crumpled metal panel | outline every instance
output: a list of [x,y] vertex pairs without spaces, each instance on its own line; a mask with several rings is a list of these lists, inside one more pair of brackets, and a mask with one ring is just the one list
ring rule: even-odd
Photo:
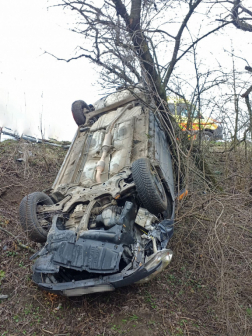
[[148,149],[148,113],[144,113],[140,115],[135,117],[134,122],[134,130],[133,141],[131,157],[131,162],[133,162],[138,159],[143,157],[147,157]]
[[95,172],[98,159],[94,160],[91,159],[86,162],[86,163],[83,170],[80,181],[82,184],[83,186],[89,179],[92,183],[95,179]]
[[64,166],[57,182],[57,184],[66,184],[73,183],[74,178],[77,173],[77,171],[79,166],[79,162],[81,154],[86,145],[87,134],[79,133],[76,139],[75,140],[74,144],[69,151],[68,159],[65,163],[64,161]]
[[79,130],[77,130],[77,132],[75,134],[69,149],[68,150],[68,151],[61,166],[56,178],[52,186],[52,188],[56,188],[57,184],[58,185],[61,178],[64,172],[67,165],[67,162],[69,162],[69,158],[72,151],[72,149],[75,143],[79,133]]
[[117,173],[126,166],[130,166],[131,153],[133,140],[134,128],[134,118],[125,122],[117,123],[114,129],[113,140],[113,146],[116,150],[111,156],[110,167],[109,171],[111,176]]
[[89,156],[96,157],[100,157],[102,147],[103,139],[104,141],[105,132],[103,131],[97,131],[93,133],[92,140],[89,149]]
[[54,264],[73,269],[81,271],[84,270],[94,273],[110,273],[115,272],[119,270],[119,264],[122,252],[123,252],[123,245],[116,246],[116,250],[114,244],[90,240],[83,240],[81,239],[75,243],[62,242],[53,257]]
[[105,106],[109,106],[117,102],[123,101],[123,100],[127,98],[132,97],[136,99],[140,99],[144,100],[144,95],[142,91],[137,88],[132,89],[134,90],[124,90],[113,93],[107,97],[106,96],[105,102]]
[[89,151],[92,141],[93,134],[92,133],[88,133],[87,136],[85,143],[78,157],[78,165],[76,170],[75,171],[73,183],[79,183],[80,181],[82,172],[85,165],[87,161],[89,155]]
[[[82,132],[78,131],[74,142],[69,150],[67,157],[63,164],[54,186],[55,190],[60,186],[61,186],[79,183],[84,186],[90,186],[95,183],[96,167],[97,163],[101,157],[102,145],[105,133],[105,129],[121,112],[123,107],[121,107],[116,110],[109,112],[98,119],[91,127],[89,131]],[[118,119],[113,131],[114,135],[112,144],[114,147],[111,153],[106,157],[105,164],[105,168],[101,176],[102,183],[106,181],[112,176],[117,173],[126,166],[129,166],[131,163],[133,139],[139,137],[137,133],[145,134],[145,130],[140,130],[140,127],[144,126],[145,127],[143,123],[138,123],[137,127],[134,128],[134,117],[140,118],[144,118],[143,108],[140,106],[136,106],[131,109],[126,110],[124,114]],[[143,139],[136,140],[138,146],[136,147],[134,152],[136,153],[138,148],[142,150],[139,145]]]
[[95,110],[101,109],[105,107],[107,107],[113,104],[122,102],[123,101],[128,98],[139,99],[139,97],[142,101],[146,101],[144,93],[138,88],[136,87],[134,88],[131,89],[133,90],[124,90],[118,91],[108,95],[107,96],[100,99],[93,104]]
[[[105,114],[102,116],[91,126],[90,131],[94,132],[102,127],[107,127],[121,112],[124,107],[124,106],[119,108],[118,109]],[[140,106],[136,106],[131,109],[126,110],[124,114],[116,121],[119,122],[123,122],[123,121],[131,119],[132,117],[140,115],[142,112],[142,107]]]
[[[95,183],[95,179],[97,162],[99,161],[99,157],[97,158],[90,158],[86,163],[84,167],[80,181],[83,186],[85,185],[90,186]],[[105,159],[105,165],[103,173],[101,175],[101,181],[102,183],[108,180],[109,176],[108,174],[109,164],[109,159],[108,155]]]
[[148,140],[151,145],[151,158],[155,160],[155,161],[159,163],[158,168],[161,170],[166,182],[167,183],[173,200],[175,200],[175,196],[174,183],[173,173],[172,160],[168,143],[164,132],[161,128],[158,122],[153,113],[150,113],[149,117],[150,123],[150,129],[149,133],[151,134],[151,138]]
[[[101,177],[101,181],[104,182],[108,180],[112,176],[117,173],[126,166],[131,165],[132,148],[134,133],[139,133],[139,129],[134,128],[134,122],[135,116],[140,116],[142,112],[141,105],[128,110],[126,110],[124,114],[119,118],[113,130],[112,151],[105,159],[105,167]],[[93,128],[98,129],[102,126],[103,127],[109,125],[109,123],[115,119],[117,115],[121,113],[121,107],[115,111],[113,111],[99,118],[99,119],[91,128],[93,135],[89,150],[88,157],[84,167],[80,181],[82,185],[95,183],[96,165],[100,158],[105,131],[101,130],[94,131]],[[144,133],[144,131],[140,133]]]

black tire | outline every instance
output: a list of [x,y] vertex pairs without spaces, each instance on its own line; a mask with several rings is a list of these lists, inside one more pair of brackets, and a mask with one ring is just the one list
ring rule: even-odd
[[151,166],[149,159],[145,158],[141,158],[133,162],[132,167],[132,173],[133,179],[135,183],[137,192],[141,202],[146,209],[153,214],[161,213],[167,210],[168,203],[166,193],[162,183],[158,175]]
[[210,131],[203,131],[202,134],[202,140],[208,142],[208,141],[212,141],[213,139],[213,133]]
[[85,124],[86,118],[83,112],[84,107],[85,108],[89,111],[90,109],[88,105],[83,101],[81,100],[76,100],[72,105],[72,111],[73,117],[75,121],[78,126]]
[[37,213],[37,205],[53,205],[53,202],[49,196],[42,192],[34,192],[24,197],[20,204],[19,212],[20,218],[20,222],[23,229],[27,235],[29,239],[33,241],[42,243],[46,241],[48,232],[51,226],[49,221],[47,226],[42,226],[39,220]]

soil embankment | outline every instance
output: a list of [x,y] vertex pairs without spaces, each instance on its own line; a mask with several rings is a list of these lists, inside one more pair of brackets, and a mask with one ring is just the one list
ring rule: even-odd
[[[93,336],[104,335],[165,335],[173,336],[194,335],[225,336],[252,335],[252,288],[251,284],[252,236],[252,195],[251,153],[244,153],[241,147],[237,153],[223,152],[225,148],[213,147],[207,154],[213,173],[217,178],[222,191],[209,190],[202,179],[192,173],[190,195],[179,206],[175,228],[175,234],[169,245],[175,254],[168,268],[148,284],[131,286],[108,293],[102,293],[76,298],[64,298],[40,291],[31,281],[32,263],[29,259],[32,253],[18,246],[15,238],[0,230],[0,294],[8,295],[8,299],[0,300],[0,335],[45,335]],[[49,189],[55,178],[66,153],[65,149],[38,144],[28,144],[24,142],[8,141],[0,143],[0,226],[11,233],[22,243],[38,250],[38,245],[27,240],[19,224],[18,215],[19,203],[26,194]]]

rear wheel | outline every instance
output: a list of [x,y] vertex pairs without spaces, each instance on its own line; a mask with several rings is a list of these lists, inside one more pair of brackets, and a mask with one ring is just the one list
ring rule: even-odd
[[73,117],[75,121],[78,126],[85,124],[86,118],[83,112],[84,108],[88,110],[89,111],[90,109],[88,105],[83,101],[81,100],[76,100],[72,105],[72,111]]
[[143,205],[147,210],[153,214],[157,214],[166,211],[168,206],[168,202],[164,187],[157,173],[151,165],[150,160],[146,158],[141,158],[133,162],[132,167],[132,174],[140,200]]
[[202,134],[202,140],[208,142],[208,141],[212,141],[213,139],[213,133],[209,131],[203,131]]
[[51,217],[46,218],[38,212],[38,207],[45,205],[53,205],[53,202],[49,196],[44,193],[40,192],[35,192],[26,196],[25,196],[21,202],[19,210],[20,220],[21,225],[30,240],[42,243],[46,241],[47,235],[50,229],[51,225]]

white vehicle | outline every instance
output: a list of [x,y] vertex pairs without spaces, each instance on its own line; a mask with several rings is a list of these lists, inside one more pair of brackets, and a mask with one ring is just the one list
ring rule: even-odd
[[91,106],[82,101],[75,101],[72,106],[73,117],[78,125],[78,129],[49,195],[40,192],[36,192],[24,197],[20,206],[20,220],[23,228],[32,240],[46,244],[34,257],[38,257],[34,263],[33,281],[40,287],[48,291],[68,296],[74,296],[103,291],[111,291],[119,287],[141,281],[147,281],[168,265],[172,257],[172,251],[167,248],[167,244],[173,233],[175,198],[171,155],[165,134],[157,118],[143,100],[143,95],[139,89],[135,89],[131,92],[126,90],[113,94]]

